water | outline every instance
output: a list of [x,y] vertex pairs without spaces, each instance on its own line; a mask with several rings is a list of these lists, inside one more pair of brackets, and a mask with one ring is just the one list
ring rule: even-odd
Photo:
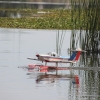
[[[55,30],[43,30],[23,29],[11,29],[1,28],[0,31],[0,91],[0,100],[41,100],[39,99],[46,100],[99,100],[100,96],[100,89],[99,91],[100,85],[100,75],[99,71],[95,70],[83,70],[85,69],[79,70],[74,70],[76,69],[70,70],[62,70],[58,71],[58,72],[53,70],[52,73],[50,70],[46,75],[43,71],[45,70],[40,71],[32,69],[27,68],[28,64],[41,63],[41,62],[34,61],[32,60],[28,60],[27,57],[31,57],[35,58],[36,53],[47,53],[51,51],[56,51],[56,34],[59,31]],[[99,67],[99,55],[93,55],[96,57],[84,55],[86,56],[81,56],[80,61],[74,66],[81,67]],[[66,33],[62,47],[61,55],[68,55],[67,49],[70,47],[70,37],[71,31],[69,30],[65,30],[67,31],[63,31],[63,33]],[[59,66],[73,67],[70,64],[60,64]],[[62,31],[60,31],[61,35]],[[49,65],[53,65],[55,64],[51,64]]]
[[35,9],[33,8],[38,9],[45,9],[58,8],[70,8],[70,2],[69,1],[67,2],[63,1],[65,0],[59,1],[51,1],[53,2],[46,0],[48,1],[42,0],[32,0],[34,1],[30,0],[32,1],[28,0],[23,0],[25,1],[21,0],[14,1],[10,0],[12,1],[2,0],[4,1],[0,1],[0,7],[3,8],[30,8]]

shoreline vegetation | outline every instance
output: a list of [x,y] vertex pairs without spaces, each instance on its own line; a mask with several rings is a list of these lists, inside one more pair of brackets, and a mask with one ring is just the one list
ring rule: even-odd
[[[3,28],[20,28],[35,29],[66,29],[64,30],[68,29],[72,29],[73,28],[73,24],[71,18],[72,14],[71,16],[72,12],[71,14],[71,9],[45,9],[41,10],[35,9],[0,9],[0,11],[2,15],[0,18],[0,27]],[[76,28],[79,29],[79,27],[80,23],[83,23],[79,21],[79,23],[77,20]],[[75,15],[77,18],[77,11]],[[18,17],[13,16],[15,15]],[[81,18],[82,20],[82,15]]]

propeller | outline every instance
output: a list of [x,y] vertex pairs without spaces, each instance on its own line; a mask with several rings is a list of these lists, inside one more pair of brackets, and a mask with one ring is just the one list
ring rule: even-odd
[[39,57],[39,54],[36,54],[36,57]]

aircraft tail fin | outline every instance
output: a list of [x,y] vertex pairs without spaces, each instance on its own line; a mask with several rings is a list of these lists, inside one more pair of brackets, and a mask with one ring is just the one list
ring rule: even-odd
[[79,57],[80,59],[81,51],[78,51],[75,58],[75,61],[78,61]]
[[70,58],[69,59],[69,60],[73,60],[75,57],[77,53],[78,52],[74,51]]
[[73,53],[69,59],[70,60],[78,61],[80,57],[82,51],[83,52],[87,52],[85,50],[81,50],[79,47],[79,49],[73,50]]

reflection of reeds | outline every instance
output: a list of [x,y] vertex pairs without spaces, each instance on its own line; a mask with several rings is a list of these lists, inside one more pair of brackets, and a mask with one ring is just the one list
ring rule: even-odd
[[[100,38],[100,34],[99,36],[100,30],[100,19],[99,17],[100,13],[99,9],[100,11],[99,3],[100,5],[100,1],[98,0],[77,0],[77,3],[76,0],[71,0],[72,6],[72,19],[71,17],[72,24],[72,29],[75,30],[72,34],[73,34],[71,38],[74,38],[70,40],[72,41],[79,41],[79,46],[83,49],[95,51],[96,50],[97,52],[98,48],[97,48],[98,46],[98,42]],[[75,32],[77,28],[78,26],[80,31],[79,33],[79,37],[81,37],[77,40],[76,37],[76,36]],[[71,44],[71,48],[72,48],[76,47],[76,43],[75,45],[76,42],[71,42],[75,44]],[[81,31],[86,30],[83,32]]]

